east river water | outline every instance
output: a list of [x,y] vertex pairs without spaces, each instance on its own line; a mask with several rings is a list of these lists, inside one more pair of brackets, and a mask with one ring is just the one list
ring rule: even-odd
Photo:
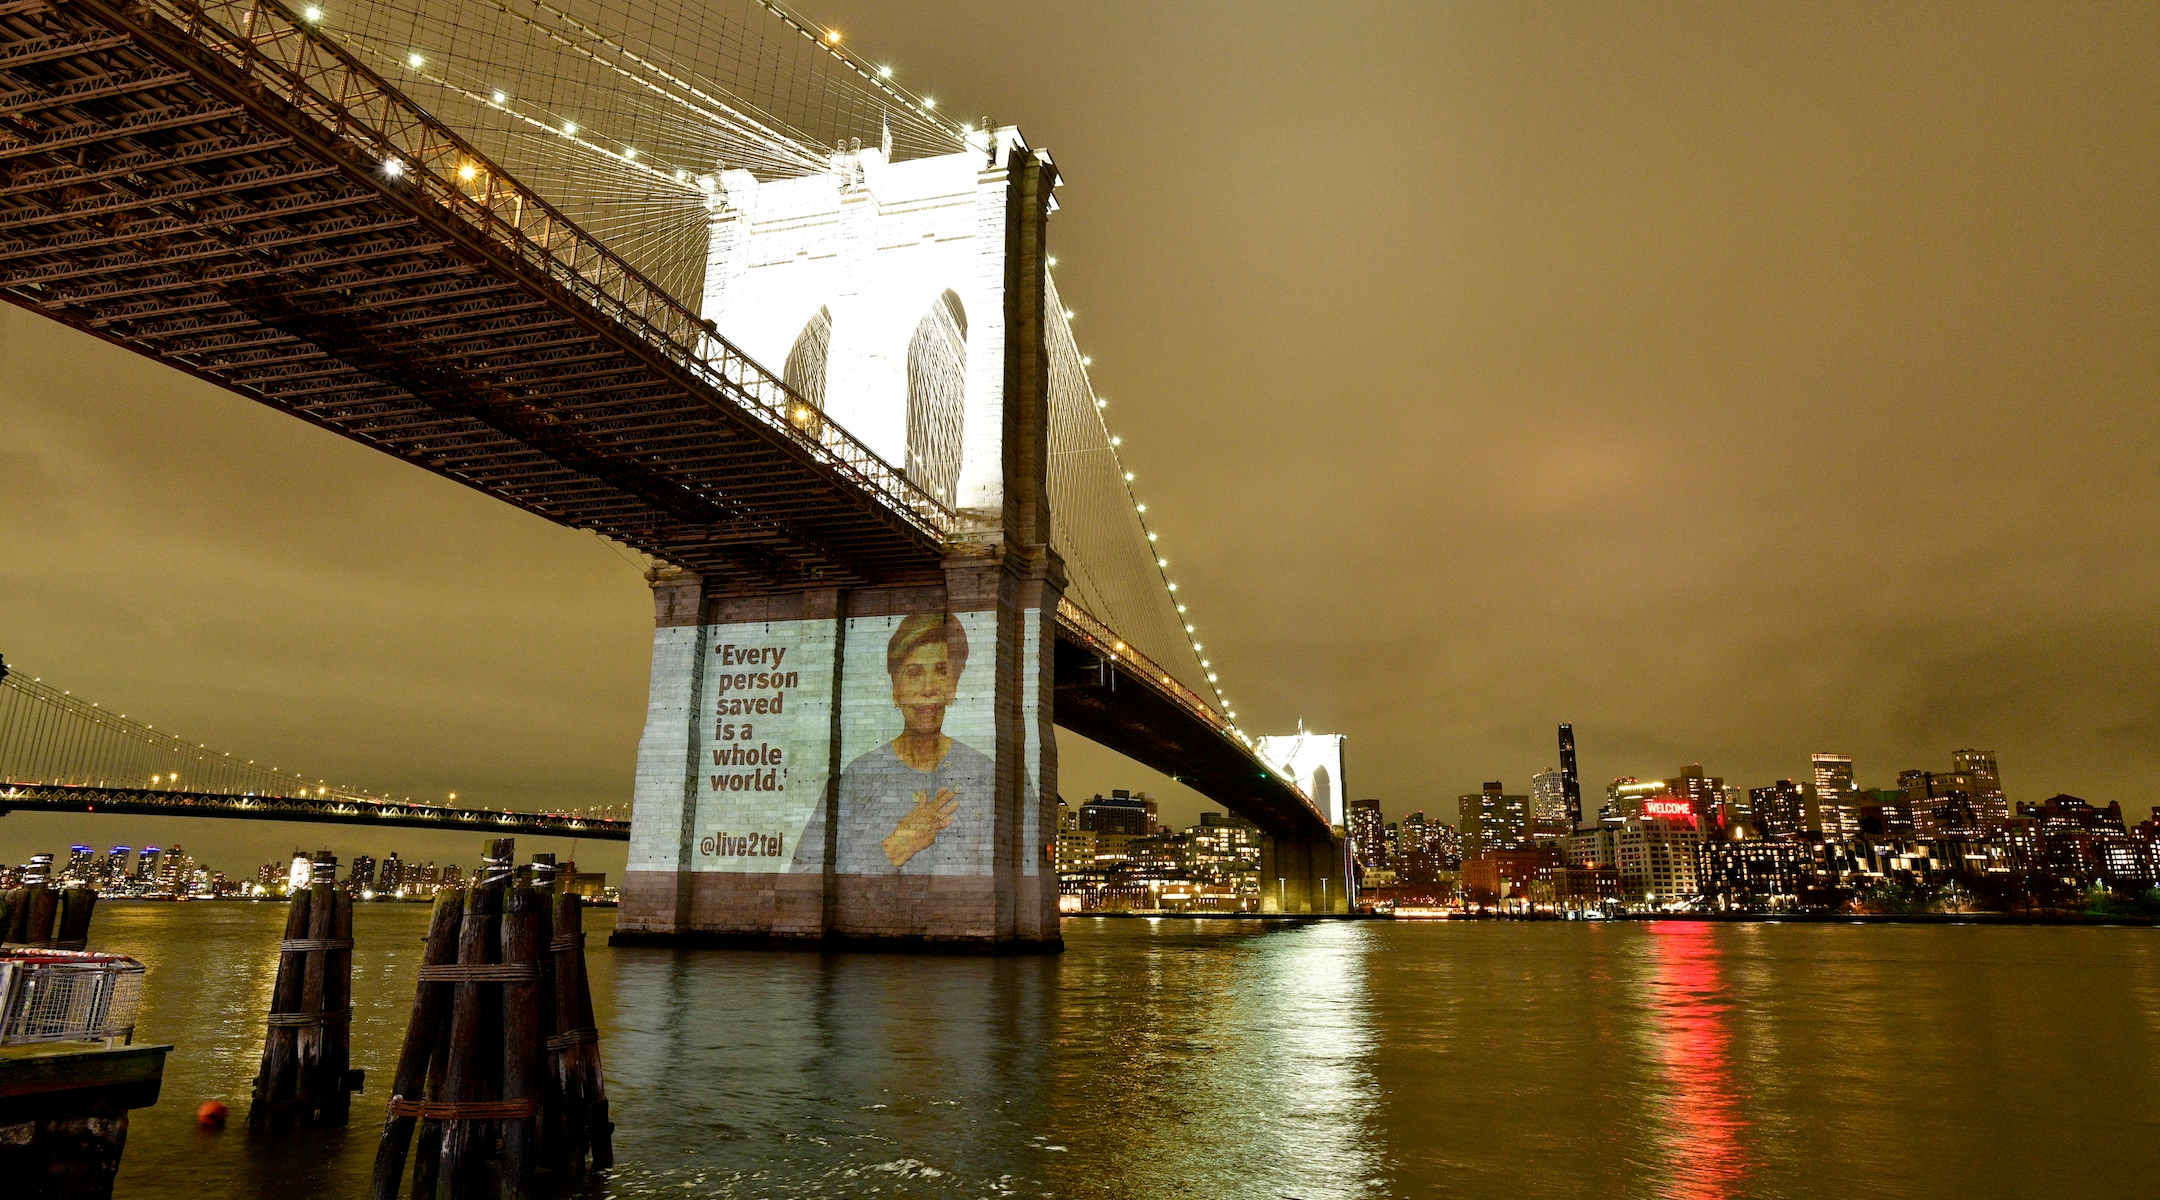
[[[1006,960],[605,948],[606,912],[592,911],[589,955],[620,1166],[581,1194],[626,1197],[964,1196],[1147,1197],[2029,1197],[2153,1195],[2160,1176],[2160,929],[1333,922],[1304,924],[1068,919],[1062,956]],[[150,967],[138,1040],[174,1044],[159,1105],[135,1114],[116,1194],[122,1197],[357,1197],[364,1193],[387,1086],[409,1009],[426,905],[360,905],[356,918],[354,1064],[369,1072],[348,1128],[251,1143],[244,1126],[283,921],[281,904],[105,904],[97,910],[93,945],[139,957]],[[192,1113],[207,1098],[231,1105],[232,1128],[200,1131]]]

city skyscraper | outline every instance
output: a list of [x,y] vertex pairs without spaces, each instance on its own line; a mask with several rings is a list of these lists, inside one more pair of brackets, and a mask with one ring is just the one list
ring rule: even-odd
[[1380,801],[1376,799],[1362,799],[1351,802],[1347,813],[1353,853],[1357,861],[1369,872],[1390,866],[1384,841],[1385,827]]
[[1573,831],[1574,825],[1569,806],[1564,771],[1549,770],[1533,776],[1531,792],[1533,831],[1537,838],[1557,838]]
[[1971,774],[1977,786],[1973,800],[1976,815],[1984,826],[1995,828],[2006,822],[2009,815],[2009,807],[2000,780],[1996,757],[1994,751],[1969,749],[1952,752],[1953,770],[1958,773]]
[[1560,772],[1563,778],[1565,793],[1567,818],[1571,829],[1580,827],[1582,823],[1581,789],[1575,741],[1571,723],[1562,722],[1558,727],[1558,744],[1560,760]]
[[1759,832],[1766,840],[1798,840],[1806,829],[1805,790],[1792,779],[1783,779],[1770,786],[1751,789],[1749,793],[1752,818]]
[[1528,843],[1529,799],[1526,795],[1507,795],[1502,781],[1486,781],[1480,792],[1462,795],[1458,800],[1464,859],[1493,851],[1521,849]]
[[1854,785],[1853,764],[1850,756],[1831,753],[1816,753],[1811,757],[1819,826],[1826,837],[1848,841],[1859,833],[1858,812],[1853,799]]
[[1664,780],[1664,789],[1670,794],[1687,800],[1696,820],[1697,828],[1707,830],[1722,824],[1724,794],[1722,777],[1707,776],[1699,763],[1687,764],[1680,776]]

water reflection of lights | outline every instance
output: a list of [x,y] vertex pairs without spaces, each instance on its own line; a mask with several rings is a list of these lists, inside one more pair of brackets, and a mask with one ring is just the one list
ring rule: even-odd
[[1730,1005],[1721,969],[1716,927],[1700,922],[1652,922],[1646,927],[1656,970],[1651,986],[1656,1040],[1668,1087],[1667,1151],[1670,1168],[1664,1194],[1679,1200],[1719,1200],[1740,1194],[1747,1174],[1742,1139],[1748,1125],[1732,1075],[1731,1035],[1725,1019]]

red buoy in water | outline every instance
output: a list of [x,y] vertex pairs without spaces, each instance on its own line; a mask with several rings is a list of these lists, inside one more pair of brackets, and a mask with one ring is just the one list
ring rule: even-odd
[[214,1100],[204,1102],[197,1110],[196,1117],[199,1125],[208,1128],[221,1128],[226,1124],[228,1109],[224,1103]]

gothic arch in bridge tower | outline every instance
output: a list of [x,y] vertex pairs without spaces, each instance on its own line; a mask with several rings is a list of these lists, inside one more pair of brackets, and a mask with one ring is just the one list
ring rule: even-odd
[[815,408],[823,410],[832,330],[832,318],[829,308],[822,306],[804,325],[788,355],[783,368],[783,379],[789,388]]
[[907,350],[908,416],[905,471],[910,478],[943,503],[952,504],[961,464],[967,358],[965,310],[957,294],[948,288],[938,296],[918,323]]
[[[708,193],[710,239],[702,312],[719,334],[794,385],[821,332],[825,338],[823,395],[814,397],[826,416],[939,500],[989,526],[1001,518],[1005,491],[1004,428],[1009,196],[1005,165],[1015,143],[1009,132],[996,144],[983,136],[961,153],[890,162],[877,148],[836,154],[828,172],[794,178],[761,179],[742,169],[723,172]],[[806,314],[821,314],[827,325],[805,324]]]

